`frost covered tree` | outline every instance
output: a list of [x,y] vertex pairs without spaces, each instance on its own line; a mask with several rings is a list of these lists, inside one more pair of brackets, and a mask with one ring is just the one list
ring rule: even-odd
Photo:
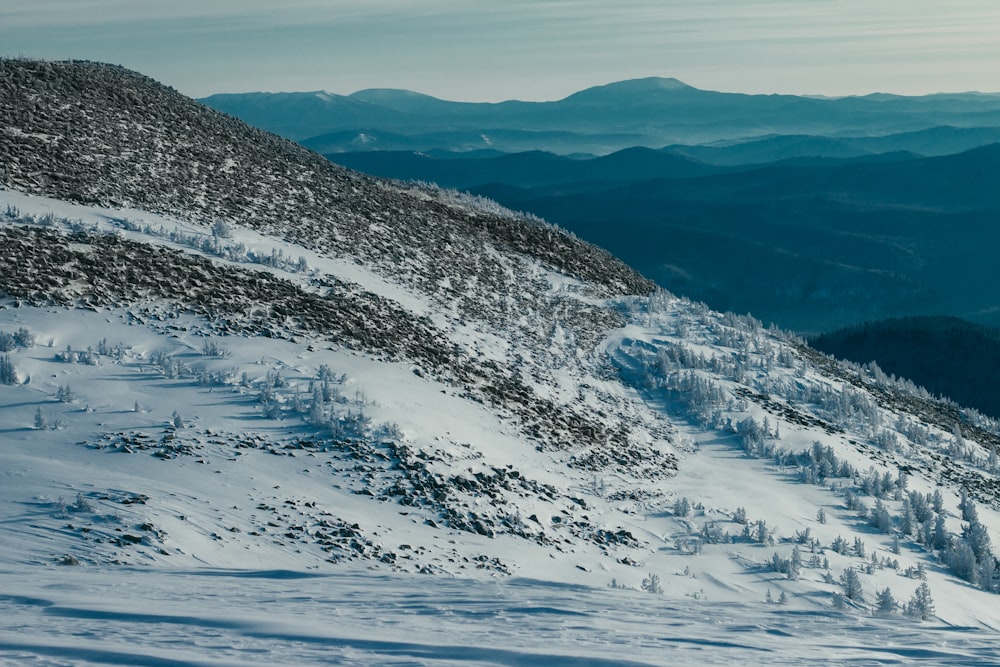
[[0,384],[11,385],[17,384],[19,380],[15,366],[9,355],[2,355],[0,358]]
[[41,430],[47,428],[48,424],[45,415],[40,407],[38,407],[35,414],[34,419],[34,428]]
[[232,237],[232,232],[228,224],[223,219],[216,219],[212,226],[212,236],[218,239],[224,239]]
[[675,501],[673,509],[675,515],[679,517],[686,517],[690,515],[691,511],[691,503],[685,496]]
[[892,526],[892,521],[891,516],[887,508],[881,499],[877,499],[874,507],[870,510],[869,523],[883,533],[890,533]]
[[646,591],[652,594],[662,594],[663,590],[661,585],[659,576],[652,572],[648,577],[644,578],[641,584],[642,590]]
[[853,601],[860,602],[864,602],[864,595],[861,581],[857,571],[852,566],[845,569],[840,578],[840,583],[844,590],[845,597]]
[[928,620],[934,616],[935,610],[933,601],[930,589],[926,582],[922,582],[916,590],[913,597],[908,601],[904,607],[904,612],[907,616],[924,620]]
[[890,589],[888,587],[878,592],[876,598],[876,613],[884,615],[889,615],[894,613],[899,605],[893,596]]

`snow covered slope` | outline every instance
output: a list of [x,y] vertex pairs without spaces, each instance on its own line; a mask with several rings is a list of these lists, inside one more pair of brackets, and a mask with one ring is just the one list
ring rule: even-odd
[[[274,589],[348,595],[369,567],[377,606],[398,591],[433,586],[447,597],[465,589],[451,578],[493,580],[501,600],[529,596],[606,610],[585,624],[609,633],[622,606],[667,605],[664,616],[706,614],[701,629],[664,625],[663,634],[695,636],[704,648],[729,646],[710,628],[737,609],[776,631],[794,611],[809,628],[828,621],[846,632],[872,613],[877,631],[902,637],[918,622],[951,641],[941,622],[973,629],[964,645],[977,660],[1000,624],[991,540],[998,528],[998,425],[871,369],[845,366],[820,355],[788,335],[663,294],[616,259],[547,225],[460,195],[371,179],[329,165],[315,155],[208,110],[132,72],[101,65],[0,61],[0,507],[0,557],[5,615],[26,627],[29,639],[0,635],[0,657],[115,661],[92,646],[78,652],[43,631],[38,608],[72,619],[118,619],[105,641],[134,632],[140,609],[112,584],[119,569],[143,599],[173,586],[229,607],[231,577],[259,579],[247,603],[262,609]],[[349,633],[246,632],[261,621],[235,611],[231,625],[205,614],[182,632],[225,626],[232,643],[268,638],[264,661],[287,642],[358,648],[361,664],[398,649],[413,660],[515,663],[529,658],[493,650],[474,654],[413,648],[433,639],[401,632],[392,645]],[[573,659],[622,658],[609,644],[561,642],[554,651]],[[89,587],[107,608],[45,590],[75,584]],[[212,656],[208,648],[177,654],[149,642],[146,661]],[[778,645],[735,642],[737,651],[782,651]],[[525,642],[529,653],[543,656],[546,642],[541,634]],[[247,657],[224,652],[209,660],[241,662]],[[636,662],[658,663],[653,651],[641,650]],[[537,617],[545,603],[519,605]],[[472,628],[458,646],[479,642]],[[356,608],[344,627],[362,624]],[[442,622],[425,609],[423,624]],[[807,655],[794,641],[791,657]]]

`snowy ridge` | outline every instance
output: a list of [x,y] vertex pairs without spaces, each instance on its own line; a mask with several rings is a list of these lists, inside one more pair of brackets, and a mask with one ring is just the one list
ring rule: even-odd
[[[130,72],[93,65],[2,63],[0,93],[33,89],[34,114],[5,101],[8,127],[0,206],[0,569],[7,581],[0,606],[25,635],[0,634],[0,658],[113,662],[130,649],[155,660],[206,661],[208,648],[171,649],[168,633],[130,647],[125,637],[152,622],[185,634],[213,628],[250,652],[222,649],[207,662],[323,662],[322,652],[282,653],[298,642],[334,650],[337,662],[368,664],[396,655],[419,663],[620,662],[616,631],[638,642],[634,663],[657,664],[668,645],[686,662],[795,662],[822,658],[796,637],[794,622],[844,648],[834,659],[872,655],[883,664],[923,657],[985,665],[1000,621],[991,537],[997,535],[997,424],[877,372],[834,362],[783,333],[661,293],[610,256],[543,224],[466,205],[447,192],[416,192],[309,161],[308,154],[201,108]],[[183,613],[182,605],[207,581],[219,606],[241,606],[223,583],[233,577],[250,580],[244,600],[261,609],[280,591],[301,591],[302,608],[273,603],[292,618],[353,595],[367,576],[377,592],[372,608],[415,631],[386,641],[364,630],[366,611],[343,611],[343,630],[278,628],[253,611]],[[152,94],[173,122],[129,116],[158,135],[153,155],[140,150],[146,132],[106,132],[101,119],[117,107],[97,94],[56,108],[42,103],[94,78],[129,91],[110,98],[135,115]],[[115,159],[148,160],[151,188],[135,184],[136,202],[113,199],[126,182],[90,166],[113,138]],[[83,641],[76,648],[45,628],[46,612],[68,624],[103,621],[107,650]],[[524,619],[538,626],[519,651],[505,648],[513,632],[482,640],[497,619]],[[498,598],[478,620],[456,621],[455,589]],[[109,587],[120,571],[138,597],[161,600],[170,610],[148,618]],[[743,617],[790,640],[731,640],[717,631]],[[833,638],[858,628],[877,631],[907,649]],[[398,592],[438,587],[410,612],[386,602]],[[93,199],[83,202],[60,176],[72,163]],[[42,588],[80,585],[100,592],[97,603]],[[68,107],[90,120],[61,133],[54,119]],[[314,164],[308,196],[287,183],[306,163]],[[217,173],[223,170],[247,189],[234,205]],[[198,141],[171,143],[180,128],[215,127]],[[42,135],[62,148],[49,154],[26,142]],[[463,628],[461,638],[443,642],[436,627]],[[635,617],[646,608],[658,609],[656,626]],[[628,607],[633,631],[611,620]],[[322,193],[329,212],[301,203]],[[201,167],[174,171],[185,154]]]

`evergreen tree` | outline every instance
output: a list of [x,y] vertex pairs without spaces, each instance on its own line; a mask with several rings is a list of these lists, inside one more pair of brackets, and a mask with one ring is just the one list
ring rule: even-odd
[[852,567],[848,567],[844,571],[840,578],[840,582],[844,590],[844,595],[849,599],[853,601],[860,602],[864,602],[864,597],[861,580],[856,570]]
[[935,512],[939,514],[943,513],[944,509],[944,501],[943,496],[940,489],[936,488],[932,496],[931,502],[932,508]]
[[912,508],[909,497],[904,497],[901,511],[899,528],[902,534],[909,537],[913,532],[916,521]]
[[962,521],[970,521],[975,512],[975,507],[968,495],[967,490],[963,487],[960,493],[960,501],[958,507],[961,513]]
[[933,601],[929,587],[926,582],[922,582],[915,591],[914,595],[907,603],[904,608],[904,613],[908,616],[924,620],[928,620],[934,615],[935,610]]
[[959,539],[954,541],[950,548],[943,556],[944,561],[952,572],[960,578],[973,584],[977,583],[977,579],[978,571],[976,557],[970,545],[965,539]]
[[875,504],[870,512],[869,523],[883,533],[889,533],[892,526],[892,521],[891,516],[887,508],[881,499],[877,499]]
[[2,355],[0,358],[0,384],[13,385],[18,383],[18,378],[15,366],[9,355]]
[[42,411],[41,407],[37,407],[34,419],[34,427],[39,430],[47,428],[47,419]]
[[936,517],[931,546],[936,549],[943,550],[948,548],[951,541],[951,537],[946,527],[944,513],[936,515]]
[[892,614],[896,611],[898,604],[892,594],[890,589],[887,587],[883,590],[878,592],[876,599],[876,613],[888,615],[888,614]]
[[977,513],[973,512],[972,520],[963,530],[963,536],[968,543],[976,557],[977,561],[992,557],[991,541],[987,529],[979,520]]
[[690,515],[691,511],[691,505],[689,501],[686,497],[683,497],[674,503],[673,510],[675,515],[679,517],[686,517]]
[[801,569],[803,564],[801,552],[798,545],[793,546],[791,557],[789,561],[788,578],[794,580],[799,578]]

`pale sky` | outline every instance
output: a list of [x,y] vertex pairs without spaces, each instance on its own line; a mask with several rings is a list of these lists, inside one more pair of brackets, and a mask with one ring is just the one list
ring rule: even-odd
[[558,99],[583,88],[619,80],[651,76],[672,76],[698,88],[738,92],[842,95],[887,92],[906,94],[967,91],[1000,92],[1000,0],[281,0],[0,0],[0,55],[107,61],[139,71],[194,97],[220,92],[325,90],[342,94],[373,87],[407,88],[447,99],[477,101]]

